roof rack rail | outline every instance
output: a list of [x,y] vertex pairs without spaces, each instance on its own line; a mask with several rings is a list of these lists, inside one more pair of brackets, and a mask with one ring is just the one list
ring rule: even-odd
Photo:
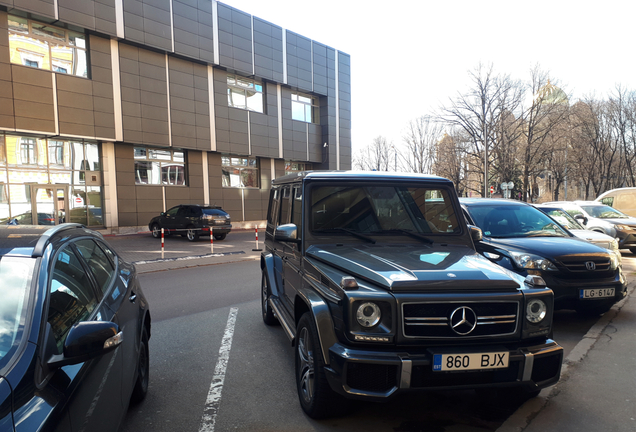
[[70,229],[75,228],[84,228],[85,226],[81,224],[77,223],[63,223],[45,231],[38,241],[32,253],[32,258],[41,257],[43,254],[45,249],[48,244],[51,237],[59,232]]

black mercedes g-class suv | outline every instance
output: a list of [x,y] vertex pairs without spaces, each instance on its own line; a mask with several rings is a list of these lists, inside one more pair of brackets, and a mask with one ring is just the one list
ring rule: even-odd
[[474,241],[481,239],[481,230],[465,223],[453,184],[448,180],[432,176],[340,171],[295,173],[272,181],[264,251],[261,257],[262,281],[262,316],[266,325],[280,323],[295,348],[296,380],[300,404],[309,417],[318,418],[341,414],[350,398],[383,401],[403,391],[451,389],[507,388],[513,392],[533,395],[558,381],[564,350],[552,339],[553,294],[540,276],[522,277],[491,262],[475,252]]

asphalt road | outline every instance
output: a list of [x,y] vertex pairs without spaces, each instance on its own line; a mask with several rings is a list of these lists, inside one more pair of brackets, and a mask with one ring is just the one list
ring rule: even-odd
[[[131,407],[121,430],[125,432],[140,431],[327,431],[474,431],[495,430],[518,407],[518,403],[503,404],[499,400],[474,396],[476,392],[440,392],[402,397],[386,404],[356,403],[351,414],[344,418],[316,421],[305,416],[299,406],[295,389],[293,349],[280,327],[265,327],[260,316],[260,270],[257,260],[143,274],[139,277],[151,307],[153,330],[150,342],[151,370],[149,395],[142,404]],[[597,320],[562,311],[555,314],[555,339],[563,345],[567,354]],[[235,318],[228,338],[229,318],[234,312]],[[209,417],[204,420],[205,409]]]

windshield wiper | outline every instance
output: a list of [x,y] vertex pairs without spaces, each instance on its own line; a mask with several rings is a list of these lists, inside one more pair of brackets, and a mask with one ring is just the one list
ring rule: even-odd
[[393,229],[389,230],[385,230],[379,231],[377,232],[386,233],[402,233],[407,235],[411,237],[422,241],[422,242],[431,244],[434,243],[431,239],[419,233],[410,230],[402,229]]
[[336,228],[322,229],[318,230],[314,230],[314,232],[328,232],[333,231],[344,232],[348,233],[353,236],[364,240],[372,244],[374,244],[377,242],[372,238],[370,237],[355,231],[346,228],[342,228],[338,227]]

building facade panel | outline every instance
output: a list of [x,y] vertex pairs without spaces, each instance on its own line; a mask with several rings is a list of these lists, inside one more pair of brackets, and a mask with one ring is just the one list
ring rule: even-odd
[[[27,188],[58,189],[58,209],[69,220],[109,228],[144,225],[160,211],[184,202],[208,203],[222,206],[238,222],[265,219],[271,179],[301,169],[348,168],[351,162],[351,75],[349,55],[214,0],[122,0],[123,27],[117,28],[117,0],[4,0],[0,4],[14,6],[12,22],[6,12],[0,11],[0,129],[9,130],[0,134],[0,190],[11,199],[0,201],[0,220],[35,205],[27,198]],[[65,58],[47,48],[35,50],[22,47],[12,27],[36,21],[28,12],[57,21],[51,25],[66,39]],[[219,53],[213,52],[217,33]],[[101,159],[102,144],[109,157]]]

